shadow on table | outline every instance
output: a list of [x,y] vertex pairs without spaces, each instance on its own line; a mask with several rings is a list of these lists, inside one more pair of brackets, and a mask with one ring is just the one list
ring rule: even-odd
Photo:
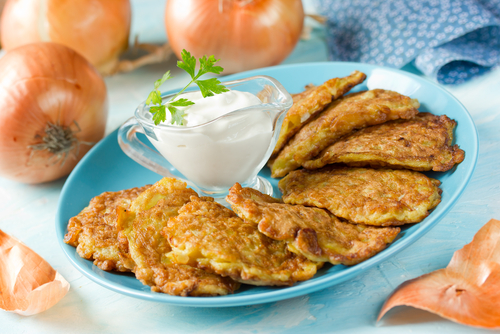
[[406,325],[418,324],[434,322],[439,322],[444,319],[439,316],[430,312],[406,306],[401,306],[395,308],[391,310],[377,323],[377,327],[386,327]]

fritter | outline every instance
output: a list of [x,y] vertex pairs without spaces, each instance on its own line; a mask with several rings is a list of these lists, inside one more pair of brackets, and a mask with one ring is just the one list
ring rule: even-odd
[[438,116],[427,113],[420,113],[410,120],[397,120],[366,128],[343,138],[324,150],[318,157],[303,164],[304,168],[313,169],[320,168],[328,164],[339,163],[360,167],[365,166],[378,167],[401,168],[419,171],[446,171],[464,160],[464,152],[456,145],[452,146],[453,132],[456,122],[445,115]]
[[270,166],[272,177],[281,177],[301,166],[305,161],[310,160],[316,156],[324,149],[344,136],[355,130],[397,119],[409,119],[418,114],[419,101],[392,91],[376,89],[356,93],[352,93],[334,101],[315,119],[304,125],[296,135],[290,140]]
[[349,91],[355,86],[362,82],[366,79],[366,75],[358,71],[354,71],[351,75],[341,78],[333,78],[318,86],[314,86],[299,94],[293,97],[294,101],[293,105],[288,111],[283,122],[278,139],[277,143],[274,149],[272,156],[276,156],[289,140],[292,137],[296,134],[309,119],[321,111],[333,100],[337,99]]
[[170,262],[167,255],[171,250],[169,242],[162,236],[161,232],[166,226],[169,218],[177,215],[179,209],[197,194],[192,189],[186,188],[186,183],[170,178],[163,178],[142,194],[132,203],[129,210],[121,210],[118,221],[119,223],[121,247],[127,251],[133,261],[127,263],[134,263],[133,267],[129,268],[143,284],[151,286],[152,291],[182,296],[207,296],[224,295],[234,292],[240,285],[228,278],[224,278],[187,265],[179,265]]
[[78,254],[83,258],[93,260],[95,265],[101,269],[107,271],[114,270],[124,272],[129,271],[123,262],[124,258],[120,256],[120,251],[117,239],[117,208],[122,207],[128,209],[132,201],[136,199],[139,194],[149,188],[149,185],[143,187],[130,189],[114,192],[106,192],[93,198],[87,207],[82,210],[78,215],[70,219],[68,225],[68,231],[64,238],[64,242],[76,248]]
[[163,230],[163,234],[169,241],[174,251],[167,255],[173,263],[187,264],[201,268],[207,271],[230,277],[239,282],[255,285],[291,285],[296,282],[306,280],[314,276],[320,264],[310,261],[304,257],[290,252],[287,248],[287,243],[283,241],[276,241],[259,232],[256,225],[239,218],[234,212],[215,202],[202,199],[195,197],[191,197],[191,201],[179,210],[179,215],[169,219],[168,226]]
[[240,217],[257,225],[260,232],[273,239],[286,241],[290,251],[304,256],[312,261],[321,262],[329,262],[333,264],[355,265],[373,256],[382,250],[395,239],[400,230],[398,227],[374,227],[352,224],[341,221],[326,210],[298,205],[285,204],[276,199],[250,188],[243,188],[237,183],[231,189],[226,199],[231,205],[233,209]]
[[311,170],[302,169],[289,174],[279,182],[279,187],[283,194],[284,203],[311,206],[327,209],[336,216],[354,223],[378,226],[393,226],[419,222],[428,216],[430,210],[437,206],[441,199],[440,181],[428,177],[421,173],[408,170],[403,170],[356,168],[327,166],[321,169]]

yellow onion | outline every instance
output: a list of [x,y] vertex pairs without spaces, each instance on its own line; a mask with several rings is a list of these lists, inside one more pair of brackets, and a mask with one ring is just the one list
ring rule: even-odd
[[56,42],[67,46],[77,51],[95,66],[100,72],[105,73],[109,72],[111,68],[115,67],[120,54],[127,49],[131,18],[131,10],[129,0],[8,0],[3,11],[1,21],[1,37],[2,47],[8,51],[19,46],[35,42]]
[[304,14],[301,0],[168,0],[165,15],[165,22],[168,39],[175,54],[179,57],[183,48],[188,50],[195,56],[212,55],[221,60],[219,64],[223,67],[225,74],[278,64],[286,58],[293,49],[298,41],[303,27]]
[[26,45],[7,52],[0,60],[0,176],[27,183],[37,183],[54,180],[68,174],[93,144],[103,138],[107,116],[107,97],[105,84],[100,75],[91,64],[75,51],[60,44],[46,42]]

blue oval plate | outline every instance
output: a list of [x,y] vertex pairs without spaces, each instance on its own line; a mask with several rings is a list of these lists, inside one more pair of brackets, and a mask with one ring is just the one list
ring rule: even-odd
[[[56,218],[56,229],[58,241],[69,260],[82,274],[97,283],[116,292],[146,300],[186,306],[207,307],[217,307],[238,306],[271,302],[303,295],[340,283],[353,277],[378,264],[402,250],[420,238],[442,219],[457,201],[472,176],[478,156],[478,138],[475,126],[468,112],[460,102],[444,89],[425,79],[403,71],[378,67],[366,64],[326,62],[280,66],[254,70],[225,77],[225,81],[256,75],[269,75],[280,81],[288,91],[294,93],[302,91],[306,84],[320,84],[331,78],[347,76],[356,69],[367,74],[368,78],[363,85],[357,87],[352,91],[377,88],[391,89],[418,99],[421,104],[420,111],[427,111],[438,115],[445,114],[458,122],[455,132],[455,141],[466,153],[465,160],[450,171],[443,173],[427,172],[430,177],[439,179],[442,183],[442,202],[423,222],[404,228],[398,239],[386,249],[369,260],[351,267],[341,266],[326,266],[317,273],[313,279],[285,288],[244,286],[232,295],[216,297],[179,297],[151,292],[149,287],[143,285],[131,274],[122,274],[103,271],[93,265],[91,261],[80,258],[74,248],[63,242],[69,219],[77,214],[87,205],[91,198],[105,191],[115,191],[157,182],[161,177],[136,163],[126,156],[118,146],[116,130],[96,145],[80,162],[69,176],[62,190]],[[269,170],[265,167],[260,174],[270,179],[278,195],[277,180],[270,178]]]

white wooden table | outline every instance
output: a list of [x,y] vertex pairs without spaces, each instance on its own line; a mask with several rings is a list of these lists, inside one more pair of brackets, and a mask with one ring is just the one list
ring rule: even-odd
[[[406,307],[401,307],[390,312],[379,325],[374,323],[380,307],[391,291],[404,281],[446,266],[454,252],[470,241],[477,230],[491,218],[500,218],[500,79],[500,69],[496,69],[478,79],[457,87],[445,87],[461,101],[472,115],[479,133],[480,145],[479,158],[475,174],[460,200],[446,217],[421,239],[396,256],[350,281],[309,295],[273,303],[243,307],[213,309],[178,307],[139,300],[110,291],[92,282],[80,274],[67,260],[61,250],[56,239],[54,223],[59,195],[65,179],[34,186],[24,185],[0,178],[0,229],[20,239],[44,258],[70,282],[71,288],[68,294],[54,307],[38,315],[27,317],[0,311],[0,333],[207,333],[406,333],[475,333],[484,331],[456,324],[429,313]],[[133,108],[146,97],[156,79],[169,68],[176,79],[169,81],[162,90],[176,89],[186,79],[175,66],[175,58],[165,63],[143,68],[131,73],[105,79],[109,89],[110,111],[106,133],[110,133],[132,115]],[[133,31],[144,37],[140,40],[159,42],[165,39],[162,23],[162,6],[156,11],[150,10],[163,0],[137,0],[133,2],[135,16]],[[326,61],[326,51],[321,31],[316,31],[310,40],[301,42],[285,63]],[[139,21],[145,15],[151,15],[147,21]]]

